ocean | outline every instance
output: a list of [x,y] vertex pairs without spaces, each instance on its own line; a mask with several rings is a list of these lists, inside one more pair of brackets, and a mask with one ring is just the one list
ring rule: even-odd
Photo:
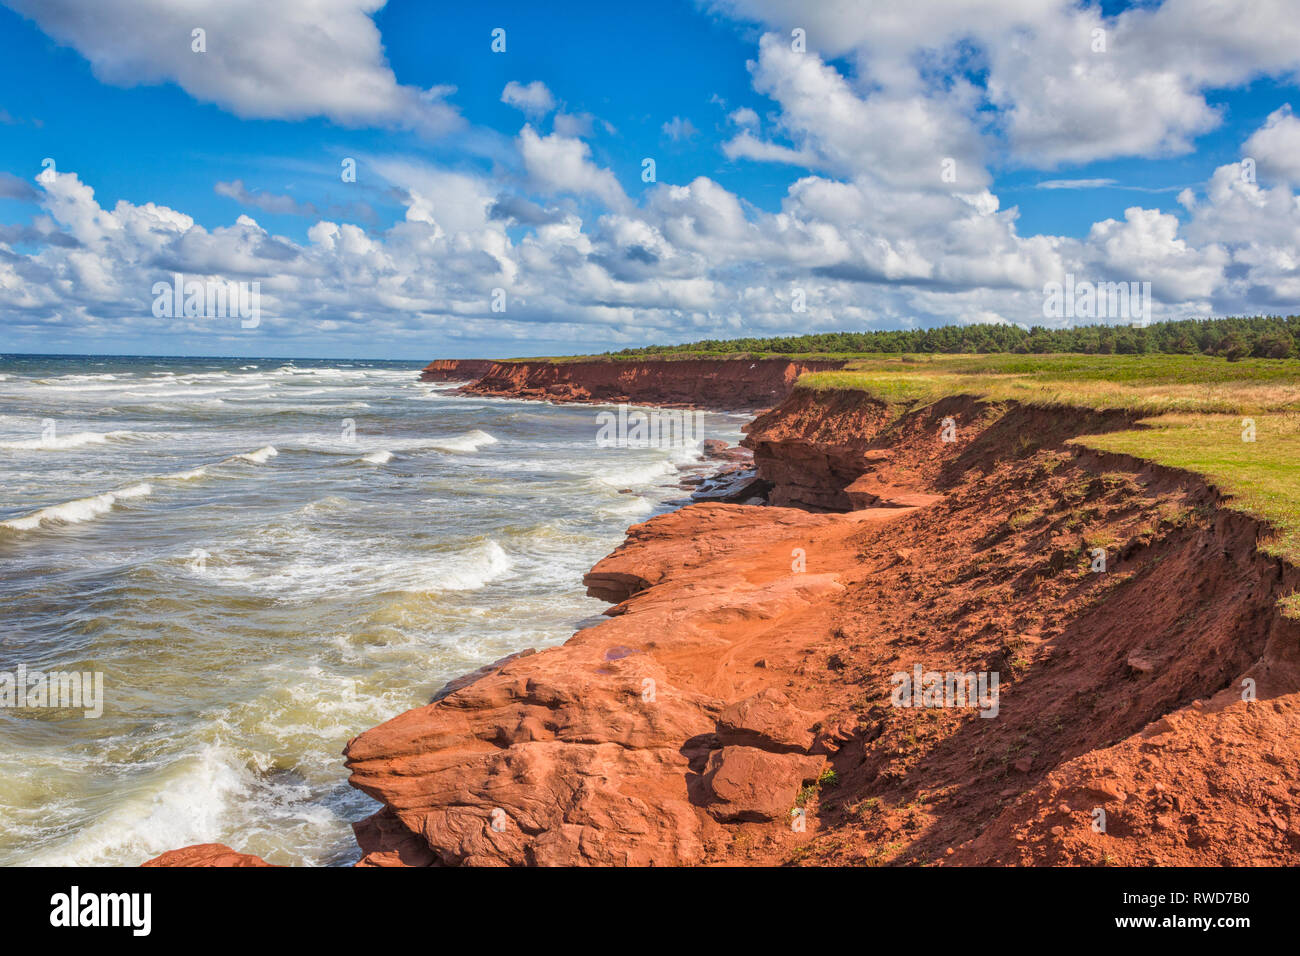
[[[347,784],[340,751],[351,737],[429,699],[447,681],[519,649],[553,646],[600,619],[605,603],[585,596],[581,575],[622,541],[626,526],[673,507],[681,465],[703,468],[695,442],[664,448],[599,447],[598,407],[460,396],[451,384],[418,382],[419,362],[10,356],[0,362],[0,674],[102,673],[102,716],[64,707],[0,707],[0,864],[135,865],[168,849],[216,841],[285,865],[344,865],[359,855],[349,826],[379,805]],[[736,442],[746,416],[708,413],[703,435]]]

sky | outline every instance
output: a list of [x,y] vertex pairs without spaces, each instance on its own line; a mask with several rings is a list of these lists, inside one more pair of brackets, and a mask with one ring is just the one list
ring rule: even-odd
[[[418,2],[413,0],[0,0],[0,352],[420,359],[570,354],[704,339],[978,323],[1060,326],[1082,320],[1044,313],[1050,282],[1150,282],[1153,319],[1300,312],[1300,117],[1300,23],[1293,0],[1163,0],[1087,3],[1058,0],[819,0],[658,0],[654,5]],[[222,309],[211,290],[233,282],[257,312]]]

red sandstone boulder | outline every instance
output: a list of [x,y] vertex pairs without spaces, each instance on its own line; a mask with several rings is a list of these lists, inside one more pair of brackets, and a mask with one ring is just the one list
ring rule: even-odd
[[225,845],[213,843],[190,846],[166,852],[142,864],[143,867],[268,867],[272,865],[253,855],[240,853]]
[[786,819],[794,808],[799,789],[807,781],[816,780],[825,763],[824,758],[790,753],[774,753],[744,746],[727,746],[710,754],[703,778],[709,795],[709,813],[720,822],[743,821],[772,821]]
[[792,706],[782,691],[768,688],[724,708],[718,721],[718,735],[721,743],[757,747],[773,751],[807,751],[813,743],[813,734],[809,727],[817,721],[815,717]]

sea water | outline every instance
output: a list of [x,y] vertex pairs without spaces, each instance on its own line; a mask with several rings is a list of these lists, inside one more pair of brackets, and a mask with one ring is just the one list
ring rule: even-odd
[[[0,864],[137,864],[163,851],[198,842],[221,842],[279,864],[346,864],[358,856],[350,825],[379,806],[348,785],[340,751],[351,737],[430,698],[448,680],[522,648],[554,646],[599,619],[605,603],[584,596],[581,574],[621,542],[626,526],[672,507],[681,465],[698,461],[698,447],[606,448],[597,443],[599,406],[557,405],[458,394],[452,384],[419,382],[417,363],[235,359],[8,357],[0,362],[0,671],[95,673],[103,676],[103,715],[54,707],[0,707]],[[736,441],[745,416],[709,414],[704,435]]]

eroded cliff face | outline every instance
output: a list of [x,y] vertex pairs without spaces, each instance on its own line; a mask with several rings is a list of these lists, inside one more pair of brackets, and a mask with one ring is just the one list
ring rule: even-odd
[[[996,406],[960,399],[895,417],[861,396],[798,393],[751,429],[752,445],[781,499],[841,513],[771,506],[695,505],[632,527],[626,543],[586,576],[591,592],[616,602],[609,622],[580,632],[563,646],[512,662],[436,704],[409,712],[357,738],[346,751],[354,782],[386,807],[359,827],[365,864],[689,864],[723,862],[1166,864],[1299,862],[1300,627],[1279,614],[1275,601],[1300,585],[1296,570],[1258,552],[1259,523],[1230,511],[1198,478],[1066,446],[1072,435],[1127,425],[1125,417]],[[892,698],[896,675],[923,672],[999,675],[995,716],[977,707],[899,707]],[[954,441],[942,440],[943,419],[954,419]],[[1105,547],[1107,565],[1096,571],[1094,547]],[[1256,699],[1242,699],[1247,677]]]
[[422,370],[420,377],[421,381],[471,381],[484,375],[495,363],[491,360],[465,359],[443,359],[433,361]]
[[[1257,550],[1268,529],[1231,509],[1200,479],[1132,459],[1083,451],[1067,439],[1131,424],[1125,416],[998,405],[958,398],[901,415],[857,394],[798,391],[751,426],[748,440],[777,505],[693,505],[632,527],[624,544],[586,575],[589,591],[614,603],[606,623],[580,631],[563,646],[493,664],[442,698],[359,735],[345,751],[353,782],[383,805],[356,828],[364,865],[644,865],[728,863],[1169,865],[1300,864],[1300,624],[1279,614],[1277,599],[1300,588],[1300,572]],[[997,676],[997,699],[899,707],[897,677],[922,673]]]
[[806,372],[841,368],[844,362],[830,361],[686,359],[678,360],[551,362],[498,362],[465,390],[471,393],[566,402],[628,403],[658,405],[679,405],[723,409],[756,409],[774,405],[790,394],[798,377]]

